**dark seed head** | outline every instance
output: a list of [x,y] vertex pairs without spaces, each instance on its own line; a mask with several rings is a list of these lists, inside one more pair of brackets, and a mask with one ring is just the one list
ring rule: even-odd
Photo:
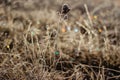
[[67,14],[70,10],[69,6],[67,5],[69,4],[64,4],[62,8],[62,14]]

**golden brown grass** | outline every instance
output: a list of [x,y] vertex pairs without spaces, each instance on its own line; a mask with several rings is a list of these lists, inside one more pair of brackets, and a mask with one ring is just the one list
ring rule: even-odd
[[[22,8],[21,5],[17,6],[17,1],[12,1],[10,5],[6,4],[6,5],[2,3],[0,9],[0,80],[120,80],[120,39],[119,17],[120,12],[119,11],[119,7],[109,1],[109,6],[105,3],[106,1],[101,2],[98,6],[87,1],[81,1],[81,3],[76,2],[72,1],[60,1],[55,2],[52,0],[50,2],[44,1],[40,3],[41,5],[36,4],[42,0],[37,0],[25,4],[21,1],[20,4],[24,5]],[[64,15],[58,14],[57,10],[61,9],[62,3],[69,3],[71,10],[70,12]],[[67,15],[69,19],[63,19]],[[74,32],[75,28],[79,29],[78,31]],[[61,31],[62,27],[66,31]],[[50,3],[54,3],[51,7]],[[66,29],[70,26],[70,30]],[[34,3],[37,6],[33,6]]]

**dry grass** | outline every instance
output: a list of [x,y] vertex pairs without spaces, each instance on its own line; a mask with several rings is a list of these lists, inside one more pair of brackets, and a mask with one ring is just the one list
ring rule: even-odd
[[[108,0],[103,1],[101,0],[94,2],[86,1],[88,0],[79,2],[78,0],[73,1],[69,1],[65,0],[65,1],[60,0],[56,1],[52,0],[51,1],[43,0],[45,1],[39,0],[31,1],[33,0],[28,0],[29,2],[24,3],[24,1],[11,0],[10,2],[5,2],[1,0],[0,9],[0,80],[120,80],[120,34],[119,30],[120,30],[119,24],[120,16],[119,6]],[[61,10],[61,6],[65,3],[68,3],[70,7],[71,11],[67,13],[57,13]]]

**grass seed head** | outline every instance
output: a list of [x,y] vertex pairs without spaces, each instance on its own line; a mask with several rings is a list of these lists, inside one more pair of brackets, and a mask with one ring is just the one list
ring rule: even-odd
[[69,6],[67,5],[69,4],[64,4],[62,8],[62,14],[67,14],[70,10]]

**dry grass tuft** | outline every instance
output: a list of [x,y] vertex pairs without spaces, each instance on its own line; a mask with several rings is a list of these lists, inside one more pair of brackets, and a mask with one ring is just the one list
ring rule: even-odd
[[[21,1],[11,0],[0,1],[0,2],[0,80],[120,80],[120,34],[119,29],[120,31],[120,23],[119,25],[120,15],[118,3],[117,5],[115,1],[104,0],[106,1],[101,0],[95,1],[96,3],[89,1],[85,1],[81,0],[81,3],[77,0],[75,2],[71,0],[72,1],[66,1],[68,0],[63,1],[61,0],[57,1],[51,0],[52,1],[42,0],[29,0],[25,4],[25,0]],[[61,9],[59,15],[56,11]],[[41,5],[37,4],[40,3]]]

